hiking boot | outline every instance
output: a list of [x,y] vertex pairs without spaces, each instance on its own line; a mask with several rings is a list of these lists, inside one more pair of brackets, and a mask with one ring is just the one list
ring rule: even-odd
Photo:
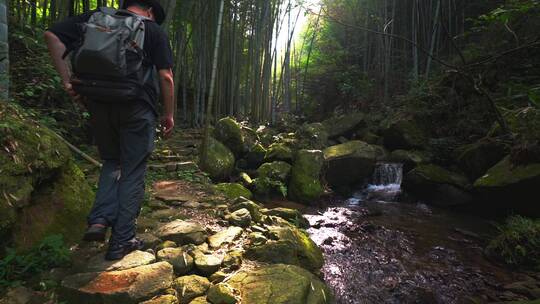
[[110,261],[119,260],[128,254],[134,251],[143,249],[144,245],[143,241],[136,238],[134,238],[128,242],[122,244],[114,242],[110,244],[105,256],[105,259]]
[[97,241],[98,242],[104,242],[105,240],[107,229],[108,227],[104,225],[99,224],[95,224],[88,227],[83,237],[83,240],[89,242]]

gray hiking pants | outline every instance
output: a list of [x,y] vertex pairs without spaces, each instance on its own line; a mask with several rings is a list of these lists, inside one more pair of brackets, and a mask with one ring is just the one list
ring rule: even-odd
[[96,198],[93,208],[88,218],[88,225],[101,224],[113,227],[110,242],[123,244],[136,236],[136,222],[144,197],[147,160],[153,150],[154,146],[156,115],[152,108],[144,101],[135,103],[110,104],[90,102],[88,106],[95,138],[100,155],[103,162]]

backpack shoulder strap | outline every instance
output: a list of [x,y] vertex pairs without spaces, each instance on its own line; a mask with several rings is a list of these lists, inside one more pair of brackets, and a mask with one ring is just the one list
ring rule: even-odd
[[97,9],[99,10],[98,11],[107,15],[116,15],[119,10],[113,8],[107,7],[101,7]]

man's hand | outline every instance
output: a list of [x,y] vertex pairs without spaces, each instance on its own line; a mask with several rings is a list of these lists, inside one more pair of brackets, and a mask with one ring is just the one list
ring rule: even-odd
[[73,100],[75,102],[84,107],[86,107],[83,101],[83,100],[82,96],[75,92],[71,83],[69,82],[63,82],[63,87],[66,92],[67,93],[68,93]]
[[173,129],[175,125],[174,118],[172,115],[166,115],[168,116],[164,116],[161,120],[161,125],[164,137],[166,138],[170,136],[172,133]]

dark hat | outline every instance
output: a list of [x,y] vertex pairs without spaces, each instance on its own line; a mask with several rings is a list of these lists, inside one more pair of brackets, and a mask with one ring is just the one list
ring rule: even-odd
[[153,12],[157,23],[160,25],[163,23],[166,17],[165,11],[158,1],[156,0],[125,0],[122,8],[125,9],[129,7],[130,5],[138,3],[146,4],[152,7],[153,8]]

